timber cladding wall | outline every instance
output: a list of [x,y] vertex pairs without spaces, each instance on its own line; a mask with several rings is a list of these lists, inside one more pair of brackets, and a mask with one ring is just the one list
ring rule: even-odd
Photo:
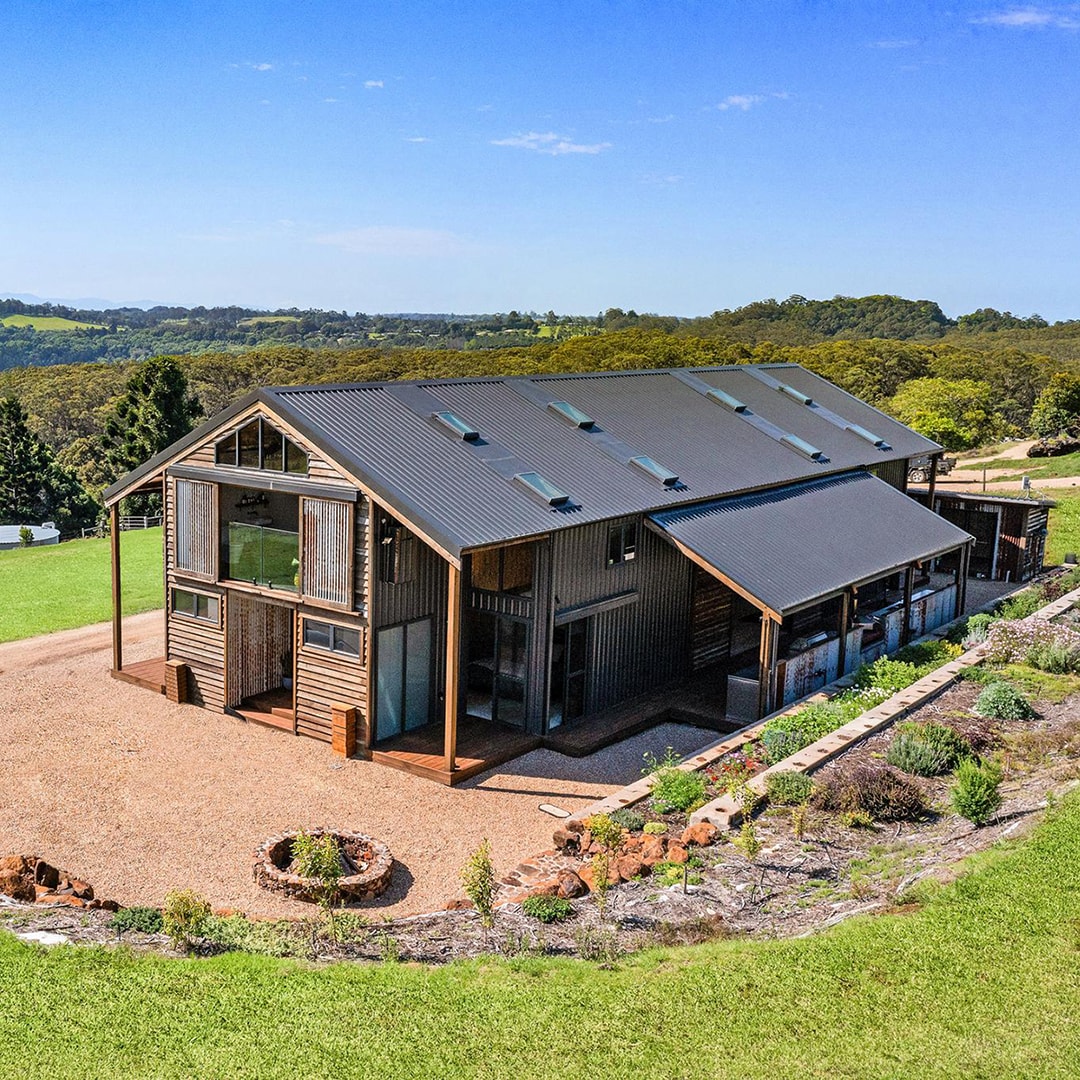
[[[297,656],[296,711],[297,733],[330,742],[332,737],[331,706],[337,704],[354,706],[361,718],[360,727],[364,728],[368,673],[363,661],[336,654],[324,649],[301,645]],[[362,657],[367,651],[367,628],[360,628]]]
[[730,653],[732,608],[734,593],[720,581],[695,565],[694,573],[692,619],[692,641],[691,648],[693,669],[698,670],[728,657]]
[[[225,634],[220,625],[171,611],[168,625],[169,633],[169,659],[184,661],[188,667],[188,699],[191,703],[222,712],[225,706],[224,674],[225,662]],[[220,604],[224,608],[224,596]],[[201,590],[209,592],[202,585]]]

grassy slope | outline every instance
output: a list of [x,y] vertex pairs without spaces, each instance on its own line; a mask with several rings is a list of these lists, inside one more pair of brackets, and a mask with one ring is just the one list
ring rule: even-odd
[[102,325],[72,320],[57,316],[41,316],[11,315],[0,320],[5,326],[18,327],[32,327],[38,331],[90,329],[105,329]]
[[[0,642],[101,622],[112,617],[109,541],[93,539],[68,542],[57,546],[0,551]],[[125,615],[163,606],[161,529],[123,532],[121,542],[121,565]]]
[[1046,561],[1048,565],[1060,564],[1066,552],[1080,554],[1080,495],[1058,490],[1049,491],[1048,495],[1058,504],[1050,513],[1046,551]]
[[41,1066],[29,1046],[48,1047],[49,1072],[60,1076],[198,1076],[607,1077],[1075,1077],[1080,1070],[1080,794],[1073,794],[1028,841],[1009,852],[994,852],[914,914],[858,919],[815,938],[771,943],[737,942],[651,952],[606,969],[568,961],[475,962],[434,969],[398,965],[312,968],[240,955],[195,962],[76,948],[43,952],[0,934],[0,1075],[30,1075]]

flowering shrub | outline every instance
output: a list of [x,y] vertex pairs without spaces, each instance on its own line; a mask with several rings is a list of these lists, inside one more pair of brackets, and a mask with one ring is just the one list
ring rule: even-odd
[[1070,665],[1064,670],[1073,670],[1080,661],[1080,632],[1070,626],[1051,623],[1043,619],[1030,617],[1016,621],[997,620],[990,628],[987,640],[987,660],[993,664],[1025,662],[1050,670],[1061,664]]
[[1015,687],[1004,681],[998,681],[990,684],[981,691],[974,705],[974,710],[977,715],[993,719],[1019,721],[1029,719],[1035,715],[1029,703]]

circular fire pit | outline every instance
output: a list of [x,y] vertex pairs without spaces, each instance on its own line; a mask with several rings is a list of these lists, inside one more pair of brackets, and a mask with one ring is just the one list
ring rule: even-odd
[[[336,839],[341,854],[342,874],[339,885],[341,898],[345,903],[373,899],[384,893],[390,882],[394,864],[393,857],[385,844],[366,835],[323,829],[312,829],[308,834],[316,837],[331,835]],[[294,872],[293,842],[299,831],[293,831],[269,839],[255,852],[252,874],[259,885],[294,899],[314,902],[320,885],[315,879],[301,876]]]

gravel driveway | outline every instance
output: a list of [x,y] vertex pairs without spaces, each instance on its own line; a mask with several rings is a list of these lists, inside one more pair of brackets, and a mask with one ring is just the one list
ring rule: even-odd
[[[0,854],[33,853],[90,881],[99,894],[127,904],[160,904],[167,890],[192,887],[207,896],[213,905],[263,915],[304,914],[310,907],[260,890],[251,882],[250,855],[263,839],[291,827],[323,825],[369,833],[387,842],[399,863],[390,891],[371,907],[401,915],[437,909],[459,892],[458,872],[484,835],[490,838],[497,867],[501,872],[548,846],[556,820],[537,809],[545,800],[573,811],[637,778],[645,750],[661,753],[668,744],[687,755],[717,740],[715,733],[669,723],[584,759],[572,759],[545,750],[535,751],[452,789],[369,762],[333,758],[328,745],[182,704],[109,678],[111,627],[105,624],[0,646],[0,769]],[[137,660],[162,654],[162,613],[152,612],[125,620],[125,660]]]

